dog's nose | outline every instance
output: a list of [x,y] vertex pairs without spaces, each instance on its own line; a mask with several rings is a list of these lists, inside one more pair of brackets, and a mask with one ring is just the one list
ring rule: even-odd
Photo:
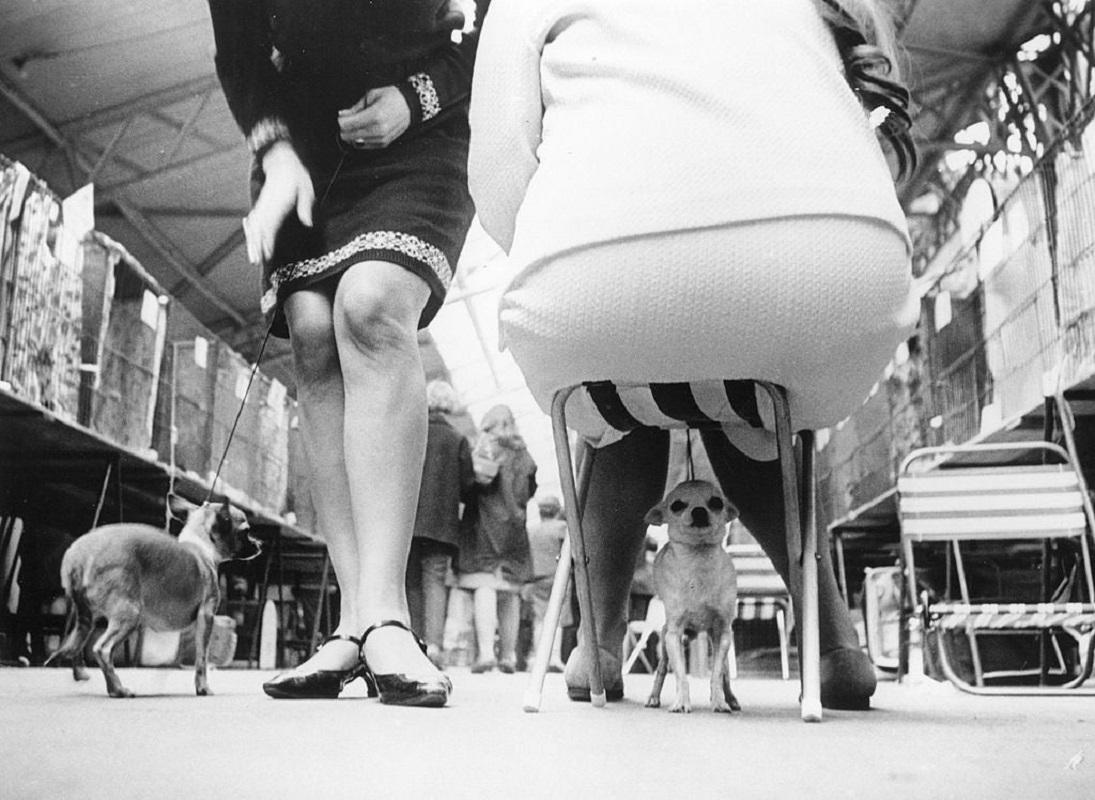
[[710,524],[710,520],[708,512],[703,506],[693,508],[691,516],[691,524],[696,527],[705,527]]

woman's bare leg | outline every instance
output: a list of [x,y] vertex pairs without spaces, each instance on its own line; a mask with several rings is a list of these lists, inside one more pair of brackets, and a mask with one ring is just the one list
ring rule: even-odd
[[517,661],[517,646],[520,627],[520,609],[521,603],[519,593],[504,591],[498,593],[499,661],[500,665],[506,669],[515,668]]
[[495,664],[495,643],[498,626],[498,592],[491,586],[482,586],[475,589],[473,594],[474,612],[474,623],[477,648],[476,664],[483,667]]
[[[391,619],[409,623],[404,576],[412,536],[425,449],[427,421],[424,375],[417,340],[417,323],[430,293],[424,281],[400,266],[373,260],[350,267],[341,277],[334,302],[334,329],[345,394],[344,451],[349,500],[353,518],[358,560],[355,619],[359,634],[377,622]],[[373,631],[362,650],[373,673],[436,674],[437,670],[406,633],[392,626]]]
[[[343,449],[344,392],[333,327],[332,292],[300,290],[287,297],[285,311],[289,325],[299,403],[302,439],[311,476],[311,492],[316,514],[318,533],[326,544],[340,588],[340,619],[335,634],[358,636],[361,631],[357,618],[358,550],[350,504]],[[333,641],[297,668],[304,672],[320,669],[342,670],[353,666],[358,658],[356,645],[348,641]]]

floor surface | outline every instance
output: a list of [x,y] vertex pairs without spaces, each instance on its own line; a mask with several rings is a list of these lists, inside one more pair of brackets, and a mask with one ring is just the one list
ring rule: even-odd
[[[223,669],[210,674],[215,697],[194,697],[192,672],[179,669],[122,669],[123,680],[140,696],[124,700],[107,698],[101,673],[78,685],[66,669],[0,668],[0,800],[125,798],[309,798],[730,798],[928,798],[1026,798],[1095,798],[1095,698],[980,698],[921,677],[902,684],[883,680],[869,712],[827,712],[822,723],[808,724],[799,721],[797,681],[744,674],[733,685],[744,710],[731,716],[709,712],[706,681],[692,678],[693,713],[685,716],[643,706],[652,679],[644,675],[628,676],[626,700],[601,709],[567,701],[561,674],[549,674],[539,714],[521,710],[528,675],[471,674],[465,669],[450,669],[456,687],[450,705],[442,710],[389,707],[364,697],[360,680],[338,701],[273,701],[260,692],[266,672]],[[662,693],[666,705],[673,694],[672,677]]]

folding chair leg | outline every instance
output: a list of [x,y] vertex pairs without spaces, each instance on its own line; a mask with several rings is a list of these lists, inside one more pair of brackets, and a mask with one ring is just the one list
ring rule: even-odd
[[781,667],[782,680],[789,680],[790,675],[789,668],[789,653],[786,611],[782,608],[776,608],[776,620],[778,631],[780,645]]
[[583,442],[577,484],[566,425],[565,408],[567,400],[576,387],[557,391],[552,404],[552,422],[555,447],[568,526],[568,538],[572,550],[575,575],[575,585],[579,608],[582,643],[590,655],[590,698],[593,706],[602,707],[607,703],[599,655],[600,651],[592,599],[592,591],[587,567],[588,563],[582,526],[583,506],[589,483],[594,455],[594,450]]
[[1095,687],[1086,687],[1080,686],[1091,673],[1095,655],[1095,637],[1088,633],[1080,643],[1080,651],[1084,659],[1079,676],[1071,682],[1057,686],[986,686],[982,684],[972,684],[956,673],[950,659],[945,635],[938,636],[938,648],[939,664],[944,675],[956,688],[971,694],[991,696],[1058,696],[1062,697],[1095,696]]
[[638,639],[632,647],[624,663],[622,671],[624,675],[629,674],[637,661],[642,660],[646,668],[652,673],[653,669],[645,656],[644,652],[649,643],[651,631],[645,629]]
[[803,721],[814,722],[822,719],[820,695],[820,646],[819,635],[817,529],[814,497],[813,432],[800,431],[801,455],[801,482],[795,456],[789,404],[783,388],[767,382],[758,382],[772,399],[784,497],[786,536],[792,585],[798,587],[801,600],[802,628],[800,635],[801,714]]
[[562,607],[571,573],[571,548],[569,538],[565,538],[563,542],[545,615],[540,640],[537,644],[535,657],[523,701],[523,711],[534,713],[539,711],[542,700],[543,687],[562,611]]

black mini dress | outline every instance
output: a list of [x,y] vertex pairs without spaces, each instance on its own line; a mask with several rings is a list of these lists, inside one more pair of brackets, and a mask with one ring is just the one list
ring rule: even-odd
[[[316,196],[313,228],[305,227],[291,212],[277,235],[273,256],[264,267],[261,306],[276,336],[289,336],[282,305],[292,291],[334,279],[353,264],[374,259],[400,265],[424,279],[431,293],[418,325],[425,327],[437,313],[447,292],[474,210],[467,187],[468,103],[477,33],[457,35],[465,19],[444,0],[209,0],[217,50],[216,67],[228,104],[252,151],[251,194],[254,201],[263,184],[262,158],[274,143],[289,141],[311,174]],[[411,110],[411,127],[385,149],[358,150],[339,140],[336,112],[359,101],[369,89],[389,85],[399,87]],[[488,2],[479,2],[476,30]]]

